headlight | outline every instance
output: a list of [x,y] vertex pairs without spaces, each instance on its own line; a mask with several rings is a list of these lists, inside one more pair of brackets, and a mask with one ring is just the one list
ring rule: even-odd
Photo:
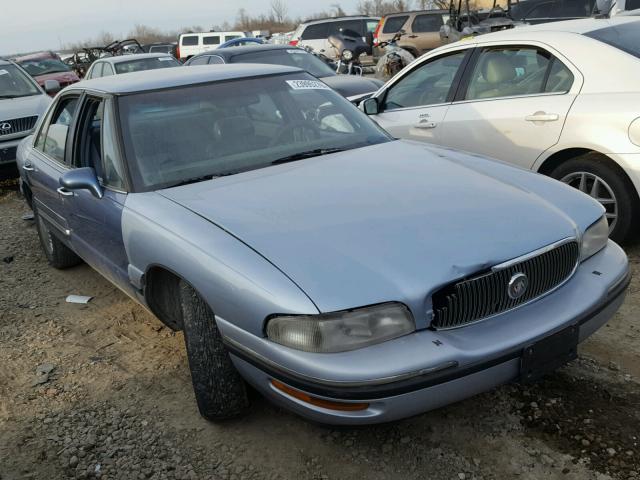
[[351,60],[353,57],[353,52],[347,49],[345,49],[344,51],[343,49],[342,55],[343,59],[347,61]]
[[287,316],[275,317],[268,321],[266,329],[267,337],[272,341],[295,349],[317,353],[332,353],[353,350],[402,336],[415,331],[415,324],[411,314],[405,306],[397,303],[389,303],[355,310],[308,316]]
[[608,222],[605,216],[603,216],[588,228],[582,236],[581,251],[581,262],[589,258],[606,246],[608,240],[609,230]]

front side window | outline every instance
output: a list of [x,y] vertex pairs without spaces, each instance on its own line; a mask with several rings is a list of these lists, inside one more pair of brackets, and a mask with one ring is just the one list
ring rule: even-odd
[[195,35],[188,35],[182,37],[181,44],[184,46],[197,46],[199,43],[199,36]]
[[104,63],[102,74],[102,76],[110,76],[114,75],[114,71],[112,66],[110,64],[106,63]]
[[443,20],[441,14],[425,14],[416,16],[412,24],[412,31],[415,33],[440,32],[440,28],[443,24]]
[[204,36],[203,39],[203,44],[206,45],[219,45],[220,43],[220,36]]
[[640,20],[627,23],[613,25],[586,33],[585,35],[623,51],[636,57],[640,58]]
[[94,79],[102,77],[103,68],[104,66],[104,62],[99,62],[95,64],[94,65],[89,75],[89,79]]
[[573,81],[573,74],[558,60],[553,58],[548,52],[532,47],[511,47],[498,49],[487,49],[482,51],[471,75],[465,99],[472,100],[540,94],[544,92],[555,92],[568,91]]
[[131,73],[132,72],[166,68],[182,66],[176,59],[170,56],[165,57],[151,58],[145,58],[123,62],[116,63],[114,66],[117,74]]
[[344,98],[309,74],[300,72],[289,74],[181,87],[118,97],[119,124],[131,177],[136,190],[147,191],[249,170],[264,168],[307,152],[321,152],[336,149],[350,149],[390,141],[390,137]]
[[324,39],[328,38],[328,25],[329,24],[325,23],[320,24],[308,25],[304,30],[301,36],[301,40],[309,40]]
[[32,79],[18,67],[12,64],[0,65],[0,100],[5,99],[36,95],[41,94],[41,91]]
[[447,56],[437,58],[416,68],[391,87],[386,96],[384,104],[384,110],[441,104],[450,101],[450,95],[455,77],[462,64],[467,52],[463,50]]
[[55,109],[49,124],[44,126],[35,145],[35,147],[59,162],[64,163],[66,146],[69,128],[74,117],[78,102],[78,97],[66,97],[61,100]]
[[189,65],[197,66],[198,65],[205,65],[209,63],[209,60],[210,56],[202,56],[192,59],[189,63]]
[[404,25],[408,18],[408,16],[397,16],[393,17],[387,18],[382,29],[382,33],[388,34],[397,33]]

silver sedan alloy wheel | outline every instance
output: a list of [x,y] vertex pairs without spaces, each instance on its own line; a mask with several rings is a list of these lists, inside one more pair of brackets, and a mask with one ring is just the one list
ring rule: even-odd
[[615,227],[618,216],[618,205],[616,197],[611,187],[601,177],[589,172],[580,171],[570,173],[561,179],[561,181],[585,193],[595,199],[602,204],[606,211],[606,216],[609,226],[609,232],[611,233]]

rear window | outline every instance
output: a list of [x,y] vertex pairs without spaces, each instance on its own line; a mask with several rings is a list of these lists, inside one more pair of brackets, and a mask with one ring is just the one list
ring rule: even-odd
[[188,36],[183,36],[182,39],[181,44],[184,46],[193,46],[198,45],[199,41],[199,37],[196,35],[192,35]]
[[305,40],[326,39],[328,36],[328,26],[326,22],[321,24],[309,25],[304,30],[301,36],[301,40]]
[[203,38],[203,44],[206,45],[219,45],[220,43],[220,36],[206,36],[204,37]]
[[342,33],[348,30],[356,33],[360,36],[365,36],[364,27],[364,22],[361,20],[349,20],[347,21],[343,21],[333,22],[329,24],[329,35]]
[[407,20],[409,16],[399,16],[397,17],[391,17],[386,19],[382,32],[386,34],[396,33],[400,30]]
[[432,15],[417,15],[412,24],[412,31],[416,33],[439,32],[440,28],[443,24],[443,20],[440,14],[435,15],[431,14]]
[[585,35],[617,48],[636,57],[640,58],[640,21],[636,21],[619,25],[607,27],[587,33]]
[[137,71],[150,70],[164,68],[176,67],[182,65],[172,57],[169,56],[165,57],[139,59],[115,64],[115,69],[118,74],[129,73]]

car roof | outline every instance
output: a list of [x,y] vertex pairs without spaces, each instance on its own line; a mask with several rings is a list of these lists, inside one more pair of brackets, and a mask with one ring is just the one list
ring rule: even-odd
[[300,24],[303,26],[311,25],[313,24],[334,22],[348,20],[368,19],[372,19],[379,20],[381,16],[367,15],[354,15],[350,16],[331,17],[319,19],[310,19],[305,21]]
[[275,65],[249,64],[232,64],[228,65],[181,67],[132,72],[125,75],[117,75],[82,81],[73,85],[69,89],[82,89],[98,91],[116,95],[134,93],[213,82],[290,73],[303,72],[302,69],[291,67]]
[[115,64],[142,59],[149,58],[155,58],[166,57],[171,54],[165,53],[142,53],[140,54],[129,54],[110,57],[106,57],[100,58],[96,61],[103,61],[111,64]]
[[49,51],[42,51],[34,53],[20,56],[14,58],[15,61],[19,63],[20,62],[32,60],[51,59],[55,59],[59,57],[53,52]]
[[384,18],[388,18],[398,16],[402,16],[416,14],[442,14],[449,13],[449,10],[445,9],[431,9],[427,10],[417,10],[398,12],[390,13],[383,16]]
[[252,45],[220,48],[199,54],[193,57],[194,58],[205,56],[219,56],[228,59],[235,56],[250,53],[263,51],[286,50],[304,50],[304,49],[290,45],[276,44],[256,44]]

